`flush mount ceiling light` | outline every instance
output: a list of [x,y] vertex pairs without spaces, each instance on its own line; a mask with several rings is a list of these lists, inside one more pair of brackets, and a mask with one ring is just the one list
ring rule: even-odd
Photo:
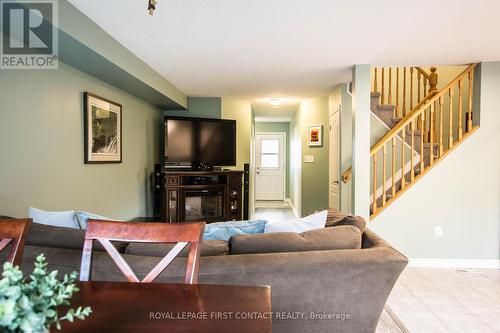
[[156,10],[156,5],[157,1],[155,0],[149,0],[148,3],[148,10],[150,15],[153,15],[154,13],[155,8]]
[[274,99],[270,99],[269,103],[271,104],[273,108],[275,108],[282,104],[282,100],[279,98],[272,98]]

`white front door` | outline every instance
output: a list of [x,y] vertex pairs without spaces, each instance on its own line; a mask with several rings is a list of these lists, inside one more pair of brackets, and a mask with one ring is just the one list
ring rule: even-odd
[[340,109],[334,113],[329,116],[329,167],[329,207],[334,209],[340,210],[340,140]]
[[285,163],[285,133],[256,133],[256,151],[255,200],[284,200],[284,195],[285,191],[284,187]]

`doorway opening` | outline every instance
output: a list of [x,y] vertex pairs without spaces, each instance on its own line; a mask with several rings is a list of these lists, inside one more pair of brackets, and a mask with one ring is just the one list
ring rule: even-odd
[[286,133],[282,132],[257,132],[255,136],[256,140],[255,159],[255,196],[256,204],[262,202],[269,204],[276,202],[283,204],[285,200],[286,186]]
[[254,206],[255,208],[253,216],[254,219],[264,219],[269,221],[280,220],[289,220],[295,218],[296,216],[290,203],[288,192],[290,190],[288,185],[290,174],[289,164],[290,146],[290,122],[256,122],[256,131],[254,137]]

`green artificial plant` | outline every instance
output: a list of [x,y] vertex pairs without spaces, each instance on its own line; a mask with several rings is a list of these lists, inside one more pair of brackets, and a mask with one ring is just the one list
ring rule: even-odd
[[25,279],[21,270],[10,262],[6,262],[3,267],[2,279],[0,281],[0,331],[13,332],[47,332],[53,324],[60,330],[62,320],[73,322],[75,318],[82,320],[92,312],[90,307],[80,307],[76,309],[70,308],[64,316],[59,316],[57,308],[61,306],[70,305],[69,300],[79,290],[74,283],[77,278],[77,272],[72,272],[69,276],[65,274],[62,282],[57,279],[57,271],[48,272],[45,255],[41,254],[36,258],[35,267],[29,279]]

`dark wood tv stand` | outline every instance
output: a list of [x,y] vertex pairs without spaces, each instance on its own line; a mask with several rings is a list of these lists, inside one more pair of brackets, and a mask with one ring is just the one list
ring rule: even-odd
[[172,171],[169,170],[160,172],[160,179],[155,186],[158,191],[159,206],[157,210],[160,220],[172,223],[190,221],[204,221],[208,223],[225,221],[238,220],[242,220],[242,203],[243,199],[242,192],[242,181],[243,171]]

